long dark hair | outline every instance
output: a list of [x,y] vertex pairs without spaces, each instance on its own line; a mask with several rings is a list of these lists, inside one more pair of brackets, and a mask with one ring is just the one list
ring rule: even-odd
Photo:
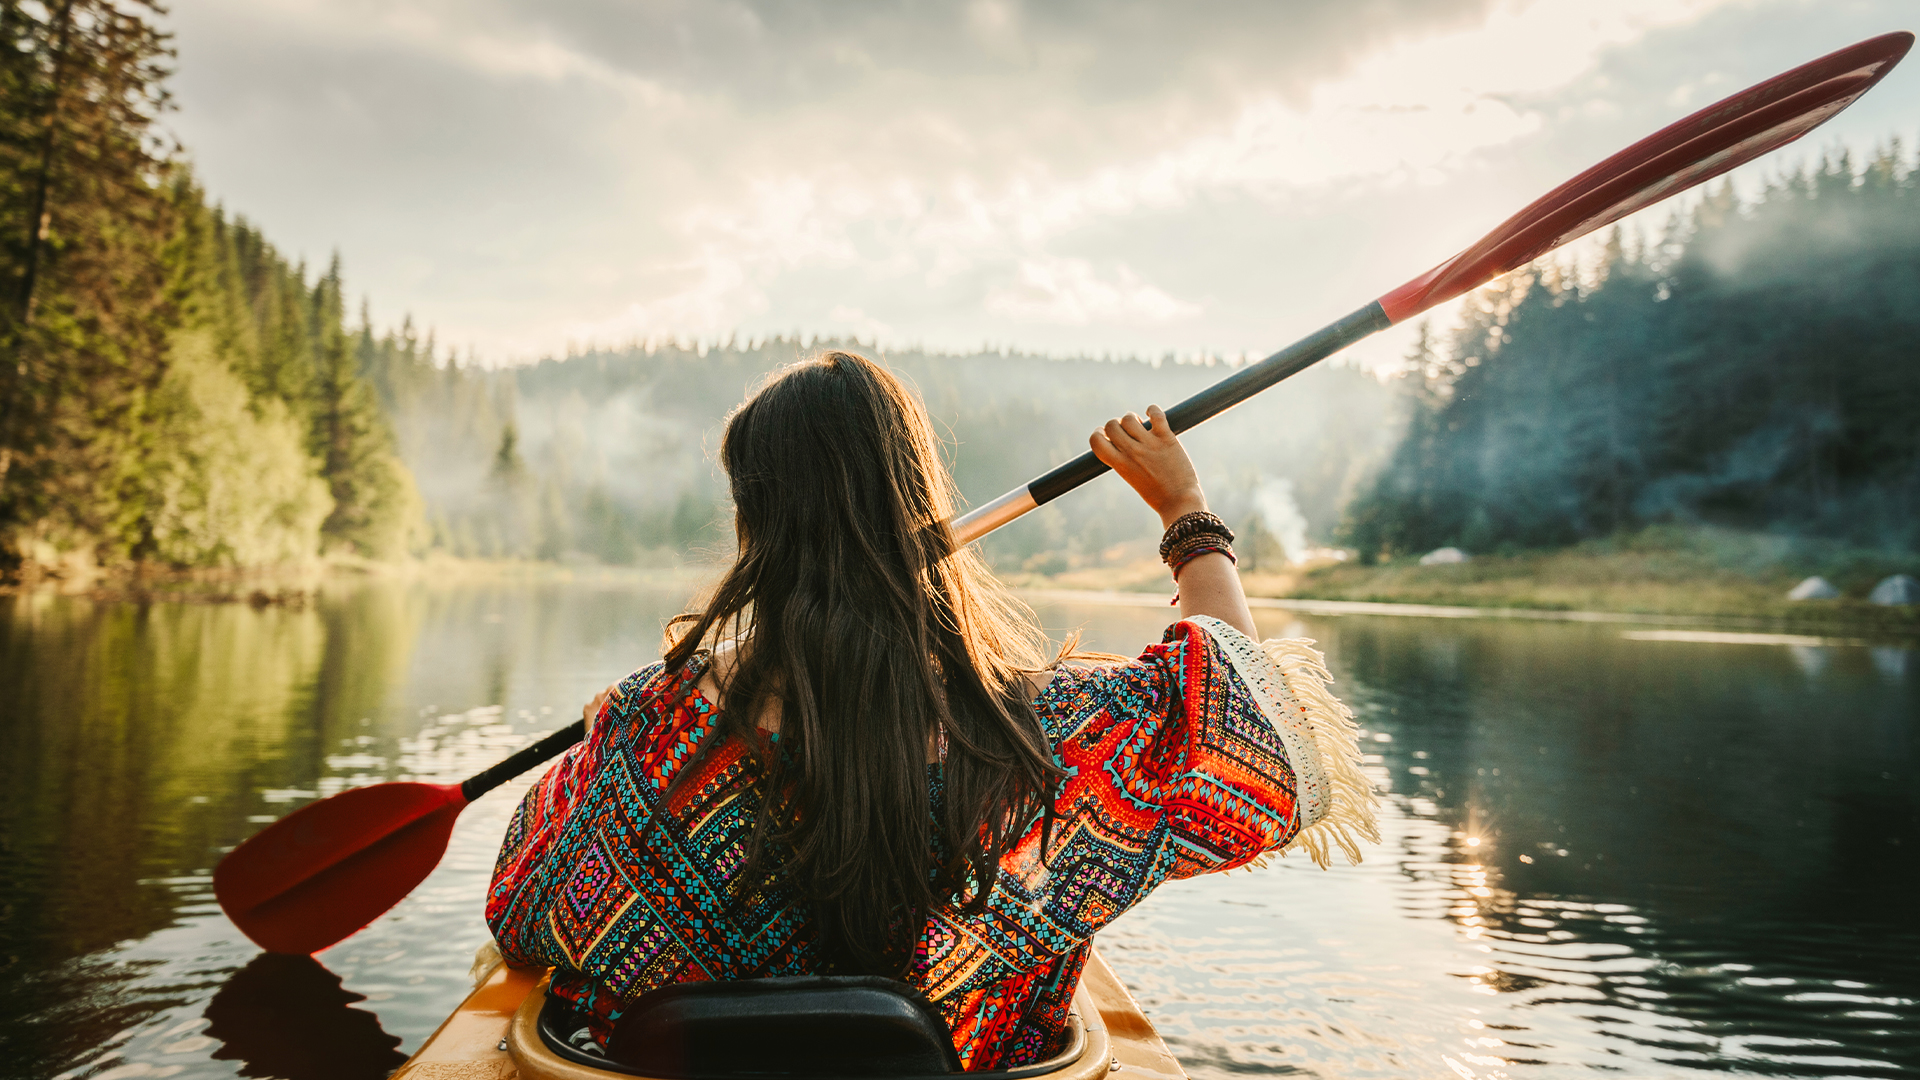
[[[782,370],[730,417],[721,451],[735,506],[740,551],[703,610],[669,625],[665,664],[680,671],[700,650],[730,639],[738,649],[725,677],[720,721],[699,755],[726,738],[740,738],[755,756],[764,788],[747,873],[758,873],[772,845],[782,850],[782,871],[810,900],[825,959],[838,971],[896,975],[904,972],[930,909],[944,903],[982,910],[1006,849],[1044,809],[1057,769],[1031,703],[1029,673],[1043,666],[1044,639],[1028,611],[1006,592],[971,549],[957,549],[946,526],[956,500],[929,421],[917,397],[884,368],[854,353],[834,351]],[[928,755],[943,746],[944,813],[934,822],[927,784]],[[780,714],[777,750],[755,734],[755,720],[776,703]]]

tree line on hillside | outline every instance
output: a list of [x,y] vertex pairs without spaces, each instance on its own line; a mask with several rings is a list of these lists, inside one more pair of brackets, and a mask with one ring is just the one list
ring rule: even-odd
[[[185,568],[273,564],[336,551],[377,559],[435,550],[472,557],[651,562],[727,547],[723,487],[711,451],[722,419],[767,372],[829,343],[780,338],[707,347],[672,345],[603,350],[511,370],[457,363],[409,324],[378,334],[363,312],[352,322],[337,260],[318,276],[279,253],[255,227],[211,204],[160,129],[172,56],[154,6],[141,0],[0,0],[0,414],[0,574],[56,567],[69,560]],[[1223,373],[1218,364],[1072,360],[990,352],[961,357],[870,349],[919,384],[948,437],[961,490],[979,502],[1082,450],[1092,424],[1121,410],[1174,401]],[[1392,434],[1388,403],[1376,380],[1348,369],[1313,374],[1199,433],[1224,509],[1257,532],[1268,519],[1296,550],[1312,522],[1322,532]],[[1108,481],[994,539],[1000,562],[1049,570],[1103,558],[1117,543],[1149,536],[1151,523],[1118,484]]]
[[[831,343],[790,338],[599,349],[512,369],[460,364],[408,324],[383,332],[350,313],[337,259],[318,275],[277,251],[255,227],[212,204],[160,130],[172,53],[144,0],[0,0],[0,574],[73,560],[189,567],[262,565],[339,552],[378,560],[437,550],[460,556],[644,564],[726,549],[725,488],[713,456],[723,418],[770,371]],[[1628,245],[1617,230],[1597,269],[1538,265],[1477,294],[1457,332],[1424,335],[1396,389],[1351,368],[1324,364],[1187,436],[1217,509],[1252,538],[1242,548],[1253,564],[1341,535],[1367,557],[1441,547],[1551,546],[1671,519],[1787,531],[1913,551],[1920,541],[1920,174],[1896,147],[1859,166],[1843,155],[1781,178],[1746,206],[1722,183],[1675,220],[1658,245]],[[1095,422],[1151,402],[1171,404],[1227,373],[1220,363],[1055,358],[991,351],[960,357],[866,347],[918,386],[947,442],[959,490],[976,505],[1081,452]],[[1123,486],[1109,477],[989,539],[988,554],[1003,568],[1053,571],[1147,554],[1158,527]]]
[[0,557],[12,571],[78,557],[101,563],[152,562],[177,566],[248,565],[305,559],[327,548],[375,558],[393,556],[422,539],[416,496],[362,366],[366,338],[349,331],[338,262],[316,278],[277,252],[255,228],[211,205],[156,125],[167,104],[170,46],[153,21],[159,9],[138,0],[0,0],[0,384]]
[[[454,365],[407,326],[366,346],[367,372],[394,424],[401,452],[418,481],[435,547],[465,557],[571,559],[616,564],[659,562],[723,551],[732,541],[724,525],[725,486],[715,456],[724,419],[771,371],[826,348],[846,347],[883,361],[919,389],[940,432],[962,497],[977,504],[1084,450],[1088,431],[1109,416],[1157,402],[1167,406],[1228,373],[1222,361],[1058,358],[992,351],[960,356],[780,337],[702,346],[670,343],[597,350],[508,370]],[[1288,554],[1300,555],[1310,533],[1325,543],[1342,505],[1393,443],[1395,404],[1378,379],[1350,367],[1330,366],[1309,373],[1188,435],[1217,507],[1240,527],[1272,532]],[[1157,525],[1120,482],[1109,478],[990,538],[987,553],[1003,568],[1050,571],[1108,560],[1118,546],[1157,537]]]
[[1551,263],[1516,274],[1475,296],[1458,331],[1446,337],[1424,331],[1402,386],[1410,408],[1406,433],[1379,476],[1348,509],[1342,535],[1367,558],[1452,545],[1475,550],[1555,546],[1660,522],[1695,522],[1824,538],[1891,550],[1920,551],[1920,174],[1894,143],[1860,167],[1844,153],[1778,178],[1745,206],[1725,181],[1672,221],[1662,242],[1633,247],[1616,228],[1591,276]]

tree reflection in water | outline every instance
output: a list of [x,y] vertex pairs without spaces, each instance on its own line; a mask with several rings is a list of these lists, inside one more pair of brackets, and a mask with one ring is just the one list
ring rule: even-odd
[[[1592,1075],[1920,1076],[1920,936],[1911,917],[1920,864],[1920,673],[1907,644],[1796,646],[1629,639],[1620,625],[1302,615],[1259,609],[1267,633],[1316,638],[1368,733],[1367,768],[1384,793],[1386,841],[1359,867],[1320,872],[1296,857],[1259,872],[1172,883],[1100,935],[1101,947],[1196,1079],[1308,1073],[1330,1078],[1465,1076],[1536,1080]],[[329,587],[305,610],[0,596],[0,885],[0,1080],[207,1080],[235,1076],[380,1077],[466,994],[468,959],[485,934],[480,899],[521,783],[487,796],[464,813],[442,867],[398,908],[315,961],[259,955],[213,905],[208,874],[223,850],[315,796],[386,779],[459,780],[560,723],[596,690],[656,656],[661,625],[693,592],[691,583],[380,581]],[[1161,598],[1139,607],[1040,601],[1051,634],[1083,627],[1088,647],[1130,653],[1157,639],[1171,616]]]

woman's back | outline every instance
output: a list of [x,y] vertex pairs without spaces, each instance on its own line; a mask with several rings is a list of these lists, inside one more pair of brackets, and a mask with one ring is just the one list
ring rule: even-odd
[[[935,905],[991,879],[1012,822],[1032,816],[1052,781],[1047,749],[1029,701],[1027,672],[1043,666],[1042,637],[973,551],[956,549],[947,524],[955,497],[923,407],[891,373],[851,353],[831,353],[782,372],[729,418],[721,450],[735,508],[739,554],[700,612],[674,627],[664,663],[679,672],[701,651],[736,646],[723,688],[731,708],[720,714],[716,732],[752,749],[757,720],[770,712],[779,716],[781,751],[756,761],[767,780],[746,858],[756,864],[776,845],[782,866],[812,900],[822,949],[842,971],[891,975],[903,971],[913,944],[912,924]],[[928,747],[942,737],[948,742],[946,798],[938,818],[931,815],[923,774]],[[936,847],[945,858],[929,875],[922,863]]]
[[1094,933],[1165,879],[1227,868],[1344,824],[1369,830],[1345,712],[1325,694],[1317,657],[1274,660],[1255,642],[1223,522],[1209,514],[1185,453],[1163,422],[1151,430],[1132,414],[1093,436],[1094,447],[1162,516],[1185,619],[1132,663],[1044,670],[1038,628],[970,550],[956,549],[946,523],[954,502],[923,409],[890,374],[855,355],[835,353],[784,372],[730,418],[722,452],[735,504],[740,553],[703,608],[670,626],[664,660],[613,687],[588,737],[531,790],[510,827],[489,897],[488,920],[510,961],[555,965],[554,989],[605,1028],[638,993],[673,982],[820,973],[885,974],[911,980],[946,1017],[962,1060],[973,1069],[1025,1063],[1053,1049]]
[[[956,903],[935,908],[919,929],[905,977],[940,1009],[968,1068],[1004,1067],[1051,1052],[1094,933],[1165,879],[1231,868],[1284,846],[1307,824],[1301,802],[1327,804],[1325,785],[1302,792],[1291,763],[1313,736],[1304,726],[1290,733],[1272,719],[1304,716],[1306,696],[1292,694],[1242,634],[1214,619],[1176,623],[1165,642],[1127,664],[1063,668],[1034,702],[1064,779],[1046,811],[1020,830],[999,864],[999,883],[978,912]],[[705,657],[676,675],[655,664],[619,684],[588,743],[536,785],[510,827],[489,902],[489,921],[509,958],[558,965],[553,990],[604,1028],[636,995],[671,982],[815,974],[826,968],[812,904],[774,857],[755,873],[747,856],[765,783],[754,763],[778,745],[755,748],[730,740],[698,756],[720,714],[698,687]],[[939,814],[945,794],[938,762],[925,767],[931,814]],[[1254,690],[1264,678],[1271,686],[1265,703]]]

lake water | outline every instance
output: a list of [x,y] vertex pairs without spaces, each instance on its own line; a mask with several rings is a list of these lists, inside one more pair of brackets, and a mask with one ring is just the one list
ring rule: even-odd
[[[1612,625],[1291,614],[1260,610],[1263,633],[1316,638],[1368,735],[1369,766],[1383,792],[1383,842],[1361,866],[1320,872],[1304,861],[1168,885],[1101,936],[1100,945],[1194,1077],[1293,1074],[1327,1077],[1848,1076],[1920,1075],[1920,653],[1895,645],[1694,642]],[[315,962],[260,955],[212,903],[208,873],[221,854],[263,824],[321,794],[392,777],[457,780],[570,718],[595,690],[656,656],[661,622],[685,600],[686,587],[574,582],[335,586],[308,608],[102,603],[46,596],[0,597],[0,1077],[383,1077],[463,996],[493,852],[523,782],[489,795],[465,812],[442,867],[400,907]],[[1159,637],[1168,610],[1044,601],[1035,605],[1053,633],[1084,627],[1089,646],[1128,653]]]

